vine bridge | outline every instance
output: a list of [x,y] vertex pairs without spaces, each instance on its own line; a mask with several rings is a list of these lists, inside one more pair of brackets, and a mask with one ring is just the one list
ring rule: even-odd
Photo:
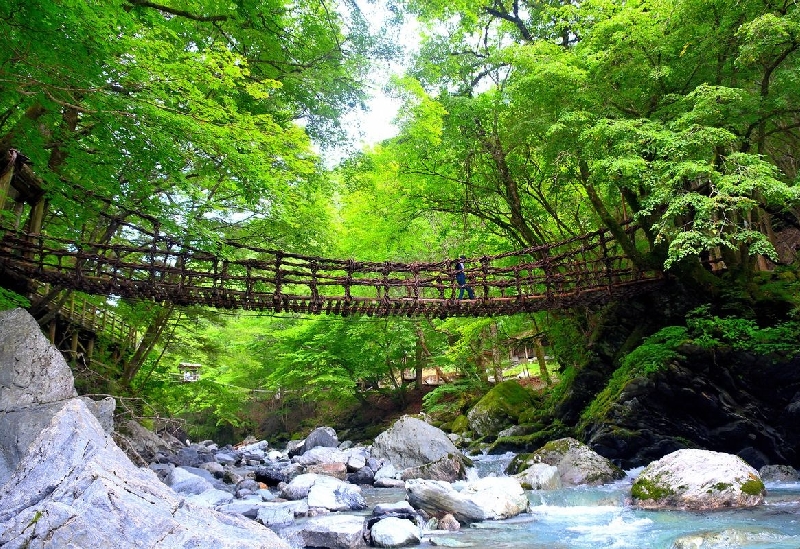
[[[573,307],[625,297],[648,287],[664,278],[660,271],[636,269],[607,230],[598,231],[559,242],[501,254],[464,260],[467,284],[475,290],[475,299],[458,299],[459,287],[456,283],[453,258],[437,262],[372,262],[316,257],[227,243],[225,250],[215,253],[188,245],[160,231],[157,224],[149,229],[124,224],[126,243],[86,244],[50,236],[7,230],[0,240],[0,275],[18,280],[33,280],[91,294],[150,300],[178,305],[197,305],[228,309],[340,315],[362,314],[381,316],[484,316]],[[635,232],[635,226],[626,226],[629,236]]]

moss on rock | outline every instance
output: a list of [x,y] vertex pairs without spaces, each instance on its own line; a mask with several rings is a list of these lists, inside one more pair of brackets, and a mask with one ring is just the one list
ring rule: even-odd
[[751,477],[751,478],[740,485],[740,489],[743,493],[754,496],[763,495],[765,492],[765,485],[760,479]]
[[661,501],[671,496],[675,496],[675,491],[671,489],[668,485],[660,481],[661,477],[657,477],[653,479],[639,477],[634,483],[631,488],[631,495],[634,499],[642,501]]
[[449,430],[453,433],[460,434],[467,432],[469,429],[469,424],[468,420],[466,416],[462,414],[455,418],[452,423]]
[[516,424],[521,413],[534,405],[535,399],[531,391],[523,387],[515,380],[510,380],[498,384],[481,399],[467,414],[470,428],[480,436],[495,435],[501,430],[512,424]]

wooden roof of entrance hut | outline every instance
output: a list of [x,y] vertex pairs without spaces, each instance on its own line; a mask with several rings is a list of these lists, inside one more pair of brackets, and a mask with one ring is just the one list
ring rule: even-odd
[[202,364],[190,363],[179,363],[178,367],[180,372],[179,374],[179,381],[184,382],[194,382],[199,380],[199,372],[202,367]]

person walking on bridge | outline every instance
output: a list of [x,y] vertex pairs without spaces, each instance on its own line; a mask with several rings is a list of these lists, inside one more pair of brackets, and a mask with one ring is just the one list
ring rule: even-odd
[[469,300],[475,298],[474,292],[471,286],[467,285],[464,263],[466,257],[462,254],[459,259],[455,261],[455,269],[456,281],[459,287],[459,292],[458,299],[461,300],[466,289]]

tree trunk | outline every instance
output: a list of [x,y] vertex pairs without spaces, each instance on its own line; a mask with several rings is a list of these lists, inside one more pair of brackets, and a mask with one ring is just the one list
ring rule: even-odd
[[536,337],[533,342],[534,344],[534,349],[540,371],[540,376],[548,388],[553,384],[547,368],[543,346],[540,338]]
[[415,326],[416,337],[415,350],[416,382],[417,389],[421,389],[423,384],[423,369],[427,366],[428,360],[431,354],[426,344],[424,332],[423,332],[421,327],[418,322]]
[[123,369],[123,373],[121,381],[124,386],[129,388],[132,381],[136,374],[142,366],[148,355],[158,342],[161,335],[168,324],[170,318],[175,306],[169,305],[162,308],[148,326],[143,338],[133,355],[124,365]]
[[580,173],[581,181],[586,191],[591,204],[605,226],[612,234],[627,256],[638,268],[647,268],[645,259],[640,252],[636,249],[635,244],[629,237],[622,227],[613,217],[606,207],[590,180],[589,167],[585,161],[580,161]]
[[503,372],[498,341],[498,331],[496,322],[492,322],[490,325],[490,339],[492,347],[492,364],[494,375],[495,383],[501,383],[503,380]]

